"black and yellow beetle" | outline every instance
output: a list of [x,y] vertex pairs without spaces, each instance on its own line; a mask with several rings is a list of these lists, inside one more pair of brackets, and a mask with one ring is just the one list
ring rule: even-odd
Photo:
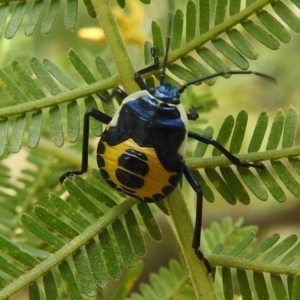
[[[82,163],[81,170],[67,172],[59,178],[62,183],[69,175],[80,175],[86,172],[88,168],[88,153],[89,121],[91,117],[107,125],[100,139],[97,150],[97,162],[101,174],[108,184],[118,191],[146,202],[154,202],[162,200],[170,194],[178,184],[183,174],[197,195],[196,217],[192,246],[199,259],[204,261],[208,272],[211,272],[211,266],[200,250],[200,242],[202,219],[202,206],[203,198],[201,186],[185,163],[185,157],[187,138],[192,138],[203,143],[212,145],[220,151],[235,165],[245,167],[264,168],[263,164],[243,162],[224,148],[221,144],[211,138],[189,131],[188,126],[188,120],[194,120],[198,118],[198,114],[193,108],[186,114],[180,102],[180,95],[190,85],[215,77],[228,74],[255,74],[275,82],[273,77],[261,73],[250,71],[229,71],[212,74],[189,82],[178,88],[165,82],[165,73],[170,45],[170,31],[166,43],[166,51],[160,75],[160,85],[152,89],[148,89],[141,76],[143,74],[160,69],[159,59],[153,47],[151,53],[154,59],[154,64],[135,73],[134,78],[141,90],[129,95],[118,87],[111,96],[117,95],[123,99],[113,118],[96,109],[91,109],[86,112],[84,118],[82,156]],[[101,100],[107,100],[103,95],[99,94]]]

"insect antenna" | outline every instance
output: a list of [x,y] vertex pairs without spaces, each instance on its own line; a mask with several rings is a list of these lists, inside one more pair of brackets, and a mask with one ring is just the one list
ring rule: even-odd
[[168,23],[168,28],[166,42],[166,46],[164,59],[161,73],[160,74],[160,85],[163,85],[165,81],[165,75],[167,64],[171,41],[171,36],[173,24],[174,5],[174,1],[173,0],[169,0],[168,3],[169,10]]
[[186,88],[191,85],[198,83],[200,83],[206,80],[216,77],[225,75],[229,75],[242,74],[240,75],[249,74],[253,74],[264,78],[274,83],[277,83],[277,79],[267,74],[262,73],[254,71],[248,70],[231,70],[229,71],[223,71],[198,78],[190,81],[181,86],[178,90],[179,95],[180,94],[183,93]]

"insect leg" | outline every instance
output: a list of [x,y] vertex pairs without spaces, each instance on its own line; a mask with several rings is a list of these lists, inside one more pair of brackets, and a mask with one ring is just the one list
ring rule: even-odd
[[187,180],[193,189],[196,193],[197,197],[196,208],[196,212],[195,225],[192,246],[195,251],[195,253],[197,256],[205,265],[208,273],[211,273],[212,269],[212,267],[199,248],[200,246],[201,234],[202,220],[202,216],[203,196],[202,189],[200,184],[196,179],[189,168],[185,165],[184,168],[183,172]]
[[113,97],[118,96],[123,100],[124,99],[129,95],[124,91],[121,88],[117,87],[118,88],[114,89],[112,93],[108,96],[106,96],[106,95],[99,92],[98,91],[97,96],[102,100],[100,101],[106,102],[110,101]]
[[187,116],[188,120],[193,120],[193,121],[198,119],[199,117],[199,115],[196,107],[192,106],[191,108],[190,106],[189,113],[187,113]]
[[83,133],[82,155],[81,168],[81,170],[76,170],[67,172],[60,177],[59,180],[62,184],[67,177],[74,175],[80,175],[86,172],[88,168],[88,146],[89,134],[90,126],[89,121],[90,117],[91,117],[105,124],[107,124],[111,121],[111,117],[96,109],[92,108],[86,112],[84,116]]
[[209,137],[203,136],[193,132],[188,131],[188,137],[192,138],[199,141],[203,143],[212,145],[216,148],[222,153],[234,164],[238,166],[245,167],[252,167],[256,168],[263,169],[265,168],[263,164],[259,163],[251,163],[239,161],[241,160],[235,156],[227,150],[219,143],[215,140]]
[[153,65],[150,65],[150,66],[138,71],[134,74],[134,78],[136,82],[139,86],[141,90],[147,90],[147,87],[141,76],[142,75],[152,71],[160,69],[159,68],[159,59],[156,53],[156,51],[155,47],[152,47],[150,50],[154,61]]

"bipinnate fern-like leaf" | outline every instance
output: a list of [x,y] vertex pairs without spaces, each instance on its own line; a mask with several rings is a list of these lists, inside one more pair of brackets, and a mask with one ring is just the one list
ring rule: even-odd
[[[9,1],[2,3],[0,7],[0,31],[3,31],[5,38],[13,38],[20,28],[21,28],[27,36],[33,35],[37,28],[38,27],[44,35],[51,32],[57,20],[58,16],[63,7],[65,10],[65,15],[64,26],[70,30],[75,30],[78,22],[79,6],[78,1],[68,1],[66,6],[62,5],[63,3],[59,0],[52,0],[46,3],[36,0],[32,5],[32,1],[26,1],[16,4]],[[88,12],[91,17],[95,17],[95,13],[90,1],[86,0],[84,2]],[[25,18],[26,21],[23,28],[21,24]]]
[[[78,88],[78,85],[66,74],[53,63],[46,59],[42,63],[36,58],[31,58],[30,63],[34,75],[37,79],[32,79],[33,75],[23,68],[18,62],[14,61],[11,63],[12,70],[17,79],[17,82],[12,81],[8,74],[3,71],[0,72],[0,77],[6,87],[6,91],[12,98],[16,104],[24,104],[28,113],[29,118],[26,118],[26,114],[19,110],[18,105],[10,107],[8,115],[21,114],[13,121],[12,128],[13,133],[9,140],[8,119],[1,120],[1,148],[0,150],[2,155],[5,150],[5,144],[8,143],[10,152],[15,153],[20,150],[24,136],[26,127],[28,127],[28,144],[29,148],[34,148],[38,145],[42,132],[46,111],[42,110],[49,105],[49,101],[54,101],[44,95],[48,93],[59,98],[66,98],[65,92]],[[56,105],[52,106],[49,111],[49,118],[50,132],[54,143],[58,146],[62,146],[64,143],[63,123],[60,106]],[[67,130],[70,143],[74,142],[78,139],[79,133],[79,107],[75,100],[67,105]],[[70,50],[69,55],[70,62],[81,77],[87,84],[95,83],[96,79],[83,61],[74,50]],[[86,108],[97,107],[97,105],[91,96],[86,98]],[[97,58],[97,63],[102,67],[106,65],[101,58]],[[111,104],[103,105],[108,112],[111,112]],[[37,105],[37,100],[41,100],[39,108],[32,109]],[[18,81],[23,84],[18,86]],[[97,136],[100,133],[98,127]],[[93,126],[93,133],[95,131]]]
[[[34,235],[48,245],[48,252],[44,251],[42,257],[39,252],[10,241],[4,237],[0,237],[1,250],[0,257],[3,261],[2,268],[4,275],[1,286],[0,299],[4,299],[30,284],[33,280],[37,280],[40,276],[44,276],[44,282],[50,281],[53,291],[47,291],[51,288],[45,285],[42,294],[60,294],[56,283],[61,280],[65,283],[69,297],[76,297],[80,294],[91,297],[96,295],[97,287],[104,288],[111,278],[119,279],[123,265],[130,269],[135,267],[135,257],[145,255],[145,247],[139,223],[136,218],[136,213],[129,209],[138,201],[133,199],[127,199],[119,206],[110,196],[109,188],[92,186],[82,179],[79,177],[66,181],[66,187],[71,196],[66,200],[52,193],[48,198],[53,206],[49,208],[39,205],[34,206],[33,215],[23,214],[21,220],[24,227]],[[145,226],[152,237],[158,241],[162,238],[159,228],[147,204],[139,203],[138,208]],[[34,285],[29,288],[29,294],[34,294],[38,291]]]
[[[79,7],[79,0],[68,1],[65,6],[65,3],[59,0],[52,0],[47,3],[37,0],[33,3],[30,1],[25,1],[16,4],[9,1],[3,1],[0,7],[0,32],[4,33],[5,38],[9,39],[14,37],[19,30],[23,31],[26,36],[32,36],[38,28],[44,35],[49,34],[56,25],[59,14],[63,9],[65,14],[64,23],[64,27],[69,30],[73,31],[78,27]],[[90,0],[82,1],[85,6],[86,10],[90,17],[95,18],[96,16],[94,8]],[[119,0],[118,3],[123,9],[125,6],[125,0]],[[150,4],[150,0],[139,0],[146,4]],[[24,22],[24,26],[20,25]]]
[[[299,245],[296,235],[291,235],[280,241],[280,234],[274,234],[270,236],[256,246],[256,234],[257,228],[252,226],[248,227],[240,228],[242,222],[239,221],[234,224],[227,218],[222,221],[222,225],[215,223],[211,225],[210,230],[205,230],[205,239],[212,250],[214,248],[211,261],[215,255],[222,260],[227,261],[224,265],[217,263],[218,266],[222,266],[221,270],[223,283],[218,288],[223,290],[224,299],[232,299],[236,288],[236,279],[240,293],[243,298],[255,299],[252,297],[256,293],[258,299],[272,299],[275,293],[277,299],[297,299],[296,289],[294,287],[298,282],[297,278],[298,270],[297,258],[299,257]],[[282,280],[285,275],[286,279]],[[215,239],[218,235],[218,240]]]
[[[241,150],[246,131],[248,116],[245,111],[241,111],[234,121],[233,116],[229,116],[225,119],[217,136],[216,140],[226,147],[233,153],[237,154],[242,161],[271,161],[271,165],[266,164],[263,170],[258,169],[237,167],[235,173],[232,167],[226,166],[229,162],[221,154],[217,149],[213,148],[212,153],[212,157],[206,158],[199,158],[205,155],[208,145],[201,143],[198,144],[193,155],[194,157],[187,160],[187,164],[193,169],[201,167],[205,169],[205,177],[198,171],[196,175],[202,186],[205,198],[212,203],[215,199],[214,192],[217,191],[229,204],[234,204],[238,201],[244,204],[249,204],[251,194],[263,201],[267,200],[270,193],[277,201],[282,202],[286,200],[286,189],[298,199],[300,196],[300,186],[298,178],[299,174],[299,161],[297,157],[299,154],[299,147],[294,145],[297,123],[297,112],[295,108],[290,108],[286,114],[281,110],[277,112],[272,123],[269,127],[269,133],[267,130],[269,118],[266,112],[261,113],[256,122],[248,147],[248,154],[238,155]],[[209,127],[204,130],[204,134],[208,136],[212,136],[213,130]],[[220,168],[220,172],[211,165],[213,159],[219,158],[215,162]],[[215,187],[210,189],[208,182],[209,182]],[[286,187],[285,191],[281,188],[282,183]],[[288,157],[289,159],[283,161],[279,160]],[[262,145],[264,140],[267,145]]]
[[[300,21],[296,14],[293,12],[294,4],[299,7],[297,2],[290,3],[290,1],[251,1],[241,4],[240,1],[230,3],[226,1],[218,1],[216,6],[209,0],[200,1],[197,3],[191,0],[187,1],[185,13],[181,9],[177,9],[174,15],[174,26],[173,30],[171,48],[175,52],[169,56],[172,62],[180,58],[186,68],[182,68],[179,64],[175,63],[168,69],[174,74],[185,81],[191,80],[191,77],[198,78],[208,74],[213,70],[217,72],[227,70],[230,68],[218,54],[227,59],[239,69],[249,69],[249,60],[257,59],[258,53],[252,44],[255,40],[272,50],[276,50],[280,47],[280,43],[289,43],[291,36],[286,26],[296,32],[300,32]],[[164,52],[163,43],[164,39],[158,23],[153,22],[152,27],[153,43],[161,57]],[[186,55],[193,50],[196,50],[198,57]],[[213,47],[203,46],[208,42],[207,37],[211,42]],[[211,80],[206,83],[212,84],[215,80]],[[240,24],[241,28],[235,25]],[[146,62],[150,63],[147,58]],[[227,34],[220,36],[223,33]]]
[[[245,299],[273,299],[274,295],[276,299],[297,299],[297,290],[299,268],[298,264],[299,254],[299,243],[296,236],[292,235],[280,240],[279,234],[274,234],[268,237],[256,246],[256,236],[257,228],[253,226],[242,227],[242,220],[238,220],[234,224],[230,218],[224,218],[221,224],[216,223],[212,223],[210,229],[206,229],[204,233],[206,242],[213,249],[213,254],[208,256],[209,260],[218,267],[214,276],[216,280],[215,281],[216,294],[222,293],[222,299],[231,300],[239,294]],[[140,293],[133,293],[128,299],[134,300],[147,299],[172,299],[175,294],[178,299],[196,299],[189,281],[187,271],[178,262],[170,261],[169,268],[161,268],[157,274],[151,274],[149,279],[150,285],[141,284],[140,289]]]
[[[267,281],[271,282],[273,291],[277,299],[292,299],[293,278],[299,271],[297,264],[293,265],[292,262],[298,258],[299,243],[295,244],[298,238],[294,235],[291,235],[279,242],[278,241],[280,237],[278,234],[269,237],[250,252],[247,253],[247,246],[251,244],[256,235],[250,234],[243,239],[228,255],[224,253],[224,257],[229,260],[234,257],[237,270],[235,276],[228,272],[232,273],[226,265],[222,267],[224,286],[226,286],[225,299],[232,299],[234,287],[234,282],[233,278],[236,276],[238,281],[240,293],[245,298],[252,299],[253,290],[255,289],[259,299],[267,296],[272,299],[272,292],[268,286]],[[286,275],[287,284],[286,285],[280,276]],[[251,274],[253,279],[254,287],[250,287],[250,282]],[[254,273],[246,273],[246,270],[250,270]],[[218,256],[222,257],[222,253],[218,252]]]
[[170,260],[168,268],[165,267],[161,268],[157,274],[154,273],[150,274],[149,280],[150,284],[141,284],[139,288],[141,293],[132,293],[126,300],[159,299],[163,300],[170,299],[177,297],[180,299],[188,300],[189,299],[195,299],[195,295],[193,291],[192,287],[189,282],[189,278],[187,273],[185,269],[175,260]]
[[[17,176],[12,176],[11,171],[1,163],[0,168],[0,176],[1,180],[0,191],[1,215],[1,227],[0,231],[2,235],[8,238],[17,238],[18,234],[17,229],[20,222],[20,212],[32,212],[32,204],[37,197],[47,197],[47,192],[53,187],[57,185],[57,174],[52,174],[51,166],[55,158],[52,156],[48,156],[40,152],[36,152],[36,153],[29,155],[27,159],[30,164],[30,167],[24,167]],[[47,191],[45,188],[45,180],[47,180]],[[40,176],[36,177],[37,171]]]

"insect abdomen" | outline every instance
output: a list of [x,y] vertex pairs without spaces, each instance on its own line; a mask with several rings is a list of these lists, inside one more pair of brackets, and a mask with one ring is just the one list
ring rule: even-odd
[[132,139],[127,139],[121,143],[114,145],[108,145],[105,141],[100,140],[97,153],[97,160],[100,172],[109,185],[119,191],[144,201],[151,202],[162,200],[172,192],[177,185],[182,175],[182,171],[176,172],[167,171],[163,166],[159,160],[154,149],[146,147],[141,147],[135,143]]

